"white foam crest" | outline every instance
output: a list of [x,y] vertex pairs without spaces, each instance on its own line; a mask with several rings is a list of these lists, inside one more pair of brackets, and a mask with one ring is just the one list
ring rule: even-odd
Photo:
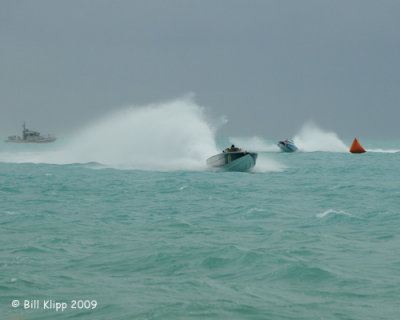
[[283,172],[287,167],[264,154],[259,153],[257,158],[255,167],[251,170],[254,172],[264,173],[269,172]]
[[367,152],[384,153],[396,153],[400,152],[400,150],[398,149],[366,149]]
[[323,218],[329,215],[341,215],[352,216],[352,215],[342,210],[338,210],[330,209],[328,210],[327,210],[322,213],[317,214],[316,216],[319,218]]
[[295,144],[299,149],[300,151],[309,152],[321,151],[330,152],[348,152],[349,148],[340,139],[336,133],[324,131],[312,122],[307,122],[303,127],[297,135],[293,139]]
[[27,162],[63,164],[96,162],[110,167],[122,169],[166,170],[195,170],[204,168],[207,158],[212,155],[218,153],[215,142],[215,132],[206,121],[203,108],[194,103],[191,96],[165,103],[156,104],[140,107],[128,107],[113,113],[91,124],[73,136],[71,140],[59,151],[37,153],[20,155],[15,157],[16,163],[23,159]]
[[9,211],[7,210],[3,212],[8,215],[15,215],[19,213],[15,211]]
[[276,152],[280,151],[279,146],[278,148],[277,144],[272,144],[267,142],[263,139],[262,138],[257,136],[252,136],[254,137],[233,137],[229,138],[230,143],[236,145],[245,150],[257,152]]
[[266,211],[262,208],[255,207],[253,208],[249,208],[251,209],[247,210],[247,214],[251,214],[255,212],[257,213],[258,212],[264,212]]

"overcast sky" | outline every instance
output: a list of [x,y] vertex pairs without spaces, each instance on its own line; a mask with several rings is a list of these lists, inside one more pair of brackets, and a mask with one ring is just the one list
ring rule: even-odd
[[203,0],[86,1],[0,0],[0,135],[19,134],[21,122],[26,120],[33,128],[58,135],[67,133],[104,114],[127,105],[141,105],[178,98],[188,93],[195,93],[197,103],[205,107],[212,116],[226,115],[229,121],[218,133],[222,136],[259,136],[269,138],[293,136],[305,122],[312,120],[324,129],[336,131],[342,138],[400,138],[400,1],[376,0],[297,1]]

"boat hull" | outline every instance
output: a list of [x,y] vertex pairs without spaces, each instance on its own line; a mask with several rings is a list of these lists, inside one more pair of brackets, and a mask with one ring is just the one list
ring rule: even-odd
[[53,142],[57,139],[53,137],[54,138],[48,138],[33,140],[25,140],[21,139],[5,140],[5,142],[10,143],[48,143]]
[[32,130],[27,129],[24,121],[23,126],[22,137],[17,135],[12,135],[8,136],[8,139],[4,142],[11,143],[46,143],[53,142],[57,139],[53,136],[49,135],[46,137],[40,136],[40,132]]
[[211,157],[207,161],[207,165],[211,167],[221,169],[227,171],[235,171],[244,172],[249,170],[255,166],[257,157],[257,153],[249,152],[229,152],[227,153],[221,153]]
[[281,141],[281,142],[278,143],[278,147],[284,152],[294,152],[298,150],[296,146],[294,144],[290,143],[286,143]]

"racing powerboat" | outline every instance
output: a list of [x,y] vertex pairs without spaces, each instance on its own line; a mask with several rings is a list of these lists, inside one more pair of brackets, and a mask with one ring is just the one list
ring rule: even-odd
[[222,169],[228,171],[239,171],[243,172],[249,170],[255,166],[257,157],[257,153],[253,152],[244,151],[232,145],[232,146],[222,151],[222,152],[207,159],[207,165],[211,167]]
[[280,149],[285,152],[294,152],[298,150],[298,149],[294,143],[292,139],[287,139],[285,140],[279,141],[278,144],[277,144]]

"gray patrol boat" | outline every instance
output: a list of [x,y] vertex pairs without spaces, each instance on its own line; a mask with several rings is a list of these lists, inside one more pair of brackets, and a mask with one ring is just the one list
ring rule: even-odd
[[6,142],[19,143],[47,143],[55,141],[57,139],[54,137],[49,135],[46,137],[41,136],[39,132],[27,129],[24,121],[23,126],[22,138],[16,135],[10,136],[9,136],[7,140],[4,141]]

